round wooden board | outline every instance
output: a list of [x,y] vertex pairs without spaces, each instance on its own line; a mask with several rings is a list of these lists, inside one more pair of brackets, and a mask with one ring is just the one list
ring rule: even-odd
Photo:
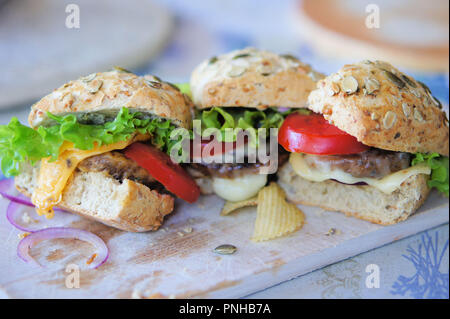
[[[319,54],[329,57],[334,57],[357,60],[364,59],[377,59],[386,60],[403,67],[419,70],[448,72],[449,66],[449,4],[448,0],[425,1],[421,0],[395,1],[373,0],[304,0],[299,2],[298,9],[295,14],[298,28],[302,35],[314,48]],[[379,28],[366,28],[366,18],[374,11],[366,12],[366,8],[370,4],[378,5],[380,21]]]
[[[164,47],[172,31],[173,25],[172,17],[166,9],[150,1],[134,0],[79,0],[75,2],[58,0],[23,0],[19,1],[7,1],[0,10],[0,108],[9,108],[38,99],[71,79],[94,72],[111,69],[115,65],[133,69],[146,63]],[[79,6],[80,16],[80,28],[66,28],[66,19],[70,12],[66,14],[66,6],[71,3],[75,3]]]

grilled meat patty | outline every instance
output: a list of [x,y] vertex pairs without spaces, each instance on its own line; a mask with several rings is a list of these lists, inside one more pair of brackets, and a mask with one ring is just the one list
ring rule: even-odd
[[[253,163],[249,163],[245,162],[243,163],[195,163],[183,164],[193,178],[211,177],[232,178],[240,177],[245,175],[252,174],[258,174],[261,167],[268,166],[270,163],[263,164],[259,162]],[[280,147],[278,154],[278,167],[282,166],[288,159],[289,153]],[[244,159],[247,161],[247,158]]]
[[338,169],[348,173],[355,177],[360,177],[381,178],[392,173],[408,168],[411,162],[411,154],[407,153],[389,151],[373,148],[361,153],[346,155],[315,155],[305,154],[304,157],[307,163],[311,167],[326,170],[333,170]]
[[141,167],[135,162],[127,157],[119,151],[113,151],[90,157],[84,160],[78,165],[77,169],[81,171],[89,171],[104,172],[119,181],[123,181],[124,179],[128,179],[137,182],[146,186],[153,190],[155,190],[162,194],[170,194],[163,185],[153,178],[148,172],[148,171]]
[[226,178],[233,178],[249,174],[257,174],[260,167],[265,166],[260,163],[241,163],[237,164],[229,163],[213,163],[207,164],[193,163],[189,165],[188,170],[192,176],[192,177],[197,178],[211,176]]

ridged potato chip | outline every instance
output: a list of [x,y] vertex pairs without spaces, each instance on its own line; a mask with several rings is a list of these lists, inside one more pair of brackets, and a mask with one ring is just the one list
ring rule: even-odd
[[225,216],[231,213],[236,210],[244,207],[255,206],[258,204],[258,200],[257,196],[254,197],[246,200],[235,202],[233,202],[227,201],[222,209],[221,214],[223,216]]
[[286,202],[285,193],[276,183],[272,182],[270,185],[262,189],[258,194],[258,201],[257,214],[252,241],[258,242],[273,239],[293,232],[299,229],[303,226],[305,217],[302,211],[298,207],[293,204]]

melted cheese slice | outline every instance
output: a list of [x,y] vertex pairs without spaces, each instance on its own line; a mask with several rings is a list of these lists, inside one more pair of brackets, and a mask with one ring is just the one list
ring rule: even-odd
[[431,175],[431,170],[428,166],[421,164],[410,167],[388,175],[380,179],[370,178],[359,178],[355,177],[350,174],[340,170],[319,170],[308,166],[302,154],[296,153],[291,153],[289,161],[294,170],[298,175],[307,180],[317,182],[321,182],[326,180],[333,179],[346,184],[353,184],[363,182],[379,190],[384,193],[389,194],[398,189],[403,182],[410,177],[415,175],[422,174]]
[[40,216],[44,214],[48,218],[52,218],[54,214],[53,208],[61,201],[64,189],[74,171],[80,162],[89,157],[118,149],[124,149],[129,145],[139,140],[144,140],[149,137],[145,135],[141,135],[126,141],[122,141],[112,144],[95,147],[91,150],[84,150],[74,149],[72,143],[64,142],[60,149],[60,153],[56,161],[50,161],[50,158],[41,159],[41,164],[37,186],[32,195],[32,201],[35,206],[37,212]]

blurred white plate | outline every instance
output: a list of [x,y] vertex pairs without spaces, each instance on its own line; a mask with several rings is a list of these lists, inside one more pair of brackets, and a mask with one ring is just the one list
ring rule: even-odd
[[[425,1],[421,0],[399,0],[395,1],[383,0],[299,0],[299,6],[295,13],[297,28],[301,34],[320,55],[330,58],[338,57],[349,60],[376,59],[389,61],[395,65],[416,70],[438,72],[449,72],[449,4],[448,0]],[[368,28],[365,22],[376,16],[376,8],[379,12],[379,27]]]
[[[168,11],[150,1],[134,0],[123,1],[117,0],[79,0],[75,1],[49,0],[35,1],[31,0],[7,1],[0,10],[0,109],[11,107],[38,99],[69,80],[97,71],[107,70],[116,65],[128,68],[135,68],[145,63],[162,49],[170,36],[173,26],[173,21]],[[71,13],[66,13],[66,6],[71,3],[78,4],[80,11],[80,28],[66,28],[66,18]]]

